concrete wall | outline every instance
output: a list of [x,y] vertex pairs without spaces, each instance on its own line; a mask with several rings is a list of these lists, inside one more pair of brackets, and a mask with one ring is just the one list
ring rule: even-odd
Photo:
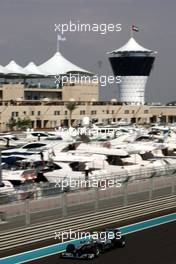
[[2,93],[2,100],[18,100],[16,99],[20,98],[24,99],[24,85],[20,84],[5,84],[1,87]]
[[73,98],[77,101],[91,101],[93,100],[98,101],[99,99],[99,86],[97,82],[97,84],[86,82],[88,83],[78,84],[71,84],[65,85],[61,88],[28,88],[26,87],[22,84],[5,84],[1,85],[0,90],[2,94],[1,96],[0,94],[0,100],[17,100],[21,98],[25,100],[41,100],[44,98],[48,98],[51,100],[59,100],[68,101],[72,98]]
[[62,91],[62,100],[64,101],[68,101],[73,98],[74,99],[77,101],[91,101],[93,100],[98,101],[99,99],[99,89],[98,84],[92,84],[86,83],[83,85],[76,84],[73,86],[67,85],[63,86]]

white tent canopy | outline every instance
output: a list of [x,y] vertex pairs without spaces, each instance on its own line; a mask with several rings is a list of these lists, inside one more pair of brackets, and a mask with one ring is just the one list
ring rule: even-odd
[[24,70],[29,74],[27,75],[40,76],[44,76],[45,74],[41,72],[34,62],[30,62],[25,68],[24,66]]
[[135,39],[132,36],[127,43],[125,45],[118,49],[114,50],[110,52],[107,53],[110,54],[115,54],[127,52],[137,52],[152,53],[157,53],[153,51],[145,48],[141,46],[141,45],[137,43]]
[[26,75],[27,73],[25,70],[14,61],[13,60],[10,62],[4,67],[7,72],[7,74],[16,75]]
[[93,73],[89,72],[86,70],[77,66],[69,61],[65,58],[64,58],[60,52],[56,52],[53,57],[52,57],[48,60],[39,66],[39,70],[40,70],[46,74],[51,76],[65,74],[72,72],[82,73],[87,74],[91,74]]
[[6,68],[1,65],[0,66],[0,74],[7,74],[7,70],[5,69]]

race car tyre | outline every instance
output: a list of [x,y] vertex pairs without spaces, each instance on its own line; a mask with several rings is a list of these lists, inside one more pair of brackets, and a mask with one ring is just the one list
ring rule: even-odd
[[63,258],[63,254],[61,252],[59,255],[60,258]]
[[74,253],[75,249],[75,245],[73,244],[68,244],[66,248],[66,252],[69,253]]
[[103,245],[99,244],[98,246],[99,252],[100,254],[104,252],[105,251],[103,247]]
[[124,248],[126,244],[125,240],[123,239],[124,240],[120,241],[119,246],[120,248]]
[[100,251],[98,247],[95,249],[95,253],[94,254],[96,258],[100,253]]

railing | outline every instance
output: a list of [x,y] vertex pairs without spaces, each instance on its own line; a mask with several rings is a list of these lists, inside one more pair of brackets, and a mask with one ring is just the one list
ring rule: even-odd
[[0,251],[29,244],[46,240],[51,239],[58,239],[57,234],[61,234],[63,232],[69,232],[70,229],[74,232],[90,230],[101,227],[109,225],[115,223],[121,222],[139,217],[153,213],[165,211],[176,207],[176,196],[171,196],[163,198],[155,199],[154,200],[123,207],[119,208],[111,208],[104,210],[80,215],[76,216],[48,222],[24,228],[20,228],[15,230],[8,231],[0,233]]
[[0,204],[1,220],[2,224],[0,226],[0,230],[6,230],[47,221],[57,219],[61,219],[69,217],[78,216],[87,213],[97,212],[109,208],[118,208],[135,204],[142,203],[155,199],[175,195],[176,193],[176,174],[164,175],[166,176],[156,177],[154,176],[141,181],[128,181],[124,182],[120,185],[103,189],[101,188],[86,188],[75,191],[65,193],[65,192],[48,196],[39,195],[41,191],[34,191],[35,195],[31,198],[26,199],[23,201],[17,201],[1,205]]
[[[104,185],[104,189],[107,188],[109,181],[113,182],[116,187],[122,185],[133,183],[146,180],[153,181],[153,178],[158,177],[164,176],[167,181],[167,177],[171,177],[176,174],[176,169],[175,165],[165,165],[164,169],[161,170],[159,166],[153,166],[153,168],[148,168],[141,166],[140,168],[134,169],[130,173],[128,166],[122,167],[121,166],[122,170],[118,172],[114,172],[106,173],[103,169],[100,173],[100,170],[94,171],[94,176],[91,175],[91,172],[89,178],[85,180],[84,171],[82,173],[82,177],[75,177],[71,175],[63,178],[59,177],[58,179],[56,176],[56,182],[51,183],[47,182],[44,182],[21,185],[20,187],[16,187],[14,191],[8,193],[8,194],[4,193],[0,193],[0,205],[15,202],[23,201],[27,199],[35,200],[39,199],[58,195],[64,192],[72,192],[85,190],[89,189],[90,190],[95,187],[95,181],[97,182],[100,189],[103,189],[102,183]],[[74,186],[70,184],[70,180],[74,182]],[[59,183],[63,183],[63,186],[59,187]],[[94,165],[92,162],[92,168]],[[66,182],[68,184],[66,187]]]
[[[4,100],[0,102],[0,105],[10,106],[15,105],[44,105],[48,104],[53,105],[66,105],[66,104],[71,101],[66,101],[52,100],[48,101],[48,102],[41,99],[42,100],[12,100],[4,101]],[[123,104],[119,102],[101,101],[102,102],[98,101],[94,102],[90,101],[77,101],[77,105],[92,105],[96,106],[103,105],[121,105]],[[56,89],[56,91],[61,91],[57,89]]]

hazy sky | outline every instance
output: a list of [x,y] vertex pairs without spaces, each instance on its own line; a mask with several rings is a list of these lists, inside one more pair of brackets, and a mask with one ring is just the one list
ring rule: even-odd
[[[176,100],[176,89],[175,85],[176,71],[176,1],[174,0],[83,0],[0,0],[0,64],[5,65],[12,59],[24,67],[30,61],[34,61],[37,65],[45,61],[55,53],[56,49],[56,33],[54,30],[54,24],[68,23],[70,20],[93,24],[94,23],[107,23],[122,24],[122,32],[110,32],[105,35],[96,32],[88,33],[76,32],[78,33],[69,32],[65,34],[67,41],[61,43],[61,51],[64,56],[77,65],[89,70],[103,74],[112,74],[106,51],[115,49],[121,47],[129,39],[129,25],[134,24],[139,27],[140,32],[136,33],[135,37],[138,42],[146,48],[158,51],[157,57],[155,63],[154,68],[147,84],[146,93],[146,97],[148,101],[159,102],[166,102]],[[117,96],[117,88],[112,84],[111,87],[107,87],[101,88],[101,99],[110,99]],[[102,59],[102,66],[100,70],[98,67],[98,61]]]

